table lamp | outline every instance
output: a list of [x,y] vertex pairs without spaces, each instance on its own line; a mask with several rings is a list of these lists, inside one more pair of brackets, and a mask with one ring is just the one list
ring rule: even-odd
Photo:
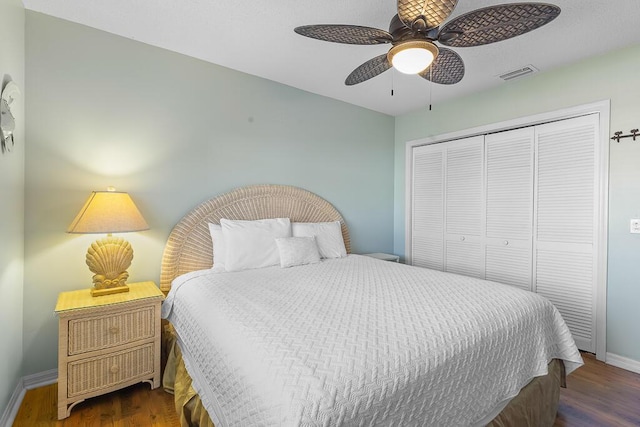
[[94,288],[90,290],[93,297],[129,291],[126,281],[129,276],[127,271],[133,258],[133,250],[130,244],[122,238],[112,236],[112,233],[118,233],[140,231],[150,229],[128,193],[115,191],[111,186],[107,191],[94,191],[90,196],[67,230],[68,233],[88,234],[97,233],[107,233],[107,237],[97,240],[89,247],[86,257],[86,263],[93,274],[93,280]]

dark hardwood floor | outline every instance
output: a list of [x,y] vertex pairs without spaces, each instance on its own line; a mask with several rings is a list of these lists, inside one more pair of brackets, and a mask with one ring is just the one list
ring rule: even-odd
[[[173,396],[164,392],[161,388],[150,390],[148,384],[139,384],[117,392],[87,400],[74,407],[69,418],[61,421],[56,420],[57,384],[27,391],[13,426],[84,426],[180,426],[173,404]],[[591,354],[583,354],[585,365],[570,375],[567,380],[567,389],[562,389],[558,414],[554,427],[623,426],[640,426],[640,375],[611,366],[598,361]]]
[[554,427],[595,426],[640,426],[640,375],[600,362],[593,355],[582,353],[585,365],[572,373],[567,378],[567,388],[561,390],[560,406]]

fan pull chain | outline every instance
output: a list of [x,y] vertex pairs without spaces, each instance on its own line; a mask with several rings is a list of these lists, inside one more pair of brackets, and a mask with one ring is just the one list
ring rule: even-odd
[[394,96],[394,81],[395,73],[393,69],[392,70],[391,74],[392,76],[392,83],[391,92],[391,96]]
[[430,76],[429,83],[429,111],[433,110],[432,109],[432,92],[433,82],[432,67],[430,67],[429,72]]

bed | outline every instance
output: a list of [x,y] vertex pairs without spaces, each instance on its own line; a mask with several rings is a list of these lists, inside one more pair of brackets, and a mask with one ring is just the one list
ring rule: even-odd
[[[170,352],[165,371],[164,386],[175,393],[176,407],[183,425],[217,426],[238,425],[451,425],[536,426],[553,425],[564,376],[583,363],[562,317],[550,303],[540,296],[504,285],[350,254],[349,231],[343,218],[331,204],[313,193],[291,186],[261,185],[241,188],[206,201],[187,214],[175,227],[167,242],[162,262],[161,289],[169,294],[163,306],[163,317],[170,321],[166,342]],[[209,224],[219,224],[222,218],[234,220],[261,220],[267,218],[286,218],[299,223],[338,222],[347,255],[289,268],[277,266],[223,273],[211,271],[215,257]]]

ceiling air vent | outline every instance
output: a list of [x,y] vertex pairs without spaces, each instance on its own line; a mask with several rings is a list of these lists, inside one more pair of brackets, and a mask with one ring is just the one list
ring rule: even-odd
[[510,71],[504,73],[498,76],[500,78],[507,81],[517,78],[523,77],[523,76],[535,73],[539,71],[537,68],[530,64],[523,67]]

